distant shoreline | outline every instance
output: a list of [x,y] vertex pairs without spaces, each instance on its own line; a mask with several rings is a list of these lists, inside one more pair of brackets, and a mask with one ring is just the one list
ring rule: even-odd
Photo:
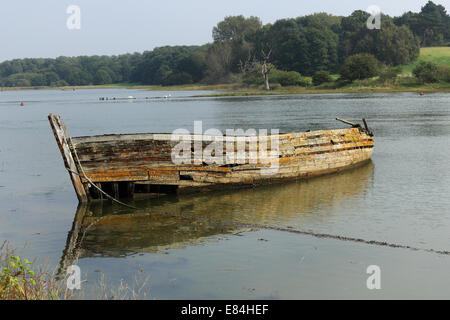
[[141,85],[127,84],[96,85],[78,86],[48,87],[1,87],[0,91],[46,90],[60,90],[64,91],[88,89],[112,89],[116,88],[129,89],[138,89],[152,91],[215,91],[215,93],[193,95],[193,97],[210,97],[243,96],[272,95],[307,94],[353,93],[390,93],[413,92],[435,93],[436,92],[450,92],[450,84],[432,84],[414,87],[372,87],[356,86],[333,89],[306,88],[304,87],[278,87],[273,90],[267,91],[260,89],[243,87],[238,84],[228,84],[208,85],[198,84],[170,86]]

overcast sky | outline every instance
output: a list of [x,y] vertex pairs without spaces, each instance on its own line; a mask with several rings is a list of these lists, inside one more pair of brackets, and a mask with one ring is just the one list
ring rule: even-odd
[[[305,15],[317,12],[325,12],[337,15],[348,15],[355,10],[365,10],[371,5],[377,5],[383,12],[395,17],[406,11],[418,12],[428,0],[310,0],[306,1],[300,0],[169,0],[162,1],[150,0],[41,0],[37,1],[21,0],[13,1],[2,1],[0,8],[0,61],[16,58],[33,57],[55,57],[63,55],[70,56],[102,54],[109,55],[150,50],[157,46],[170,45],[200,45],[211,41],[211,29],[226,16],[242,14],[246,16],[254,15],[260,17],[263,23],[272,23],[278,19]],[[81,28],[77,30],[68,30],[66,23],[69,16],[66,11],[69,5],[78,5],[81,10]],[[434,0],[438,3],[450,10],[450,0]]]

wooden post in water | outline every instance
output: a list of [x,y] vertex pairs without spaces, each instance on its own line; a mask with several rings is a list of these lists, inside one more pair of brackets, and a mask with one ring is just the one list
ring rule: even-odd
[[53,132],[58,146],[64,161],[65,166],[68,170],[75,190],[78,198],[79,202],[83,203],[88,201],[88,197],[84,186],[79,175],[79,172],[74,160],[68,143],[69,137],[65,124],[61,122],[59,116],[51,114],[49,114],[48,118]]

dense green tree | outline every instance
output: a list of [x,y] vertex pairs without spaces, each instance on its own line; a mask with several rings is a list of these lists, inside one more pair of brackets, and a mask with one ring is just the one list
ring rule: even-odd
[[209,83],[215,83],[226,80],[231,72],[231,66],[233,59],[233,52],[232,43],[225,41],[218,41],[213,44],[209,49],[206,59],[206,64],[207,68],[205,81]]
[[99,85],[112,83],[112,80],[110,74],[104,69],[99,69],[96,73],[94,79],[94,84]]
[[450,83],[450,67],[448,66],[439,66],[438,73],[438,77],[440,81],[446,82]]
[[[205,68],[204,56],[202,54],[207,50],[207,46],[179,46],[171,47],[168,46],[156,48],[152,51],[145,52],[140,60],[134,67],[130,77],[131,81],[146,84],[162,84],[164,80],[173,72],[190,74],[190,77],[197,79],[202,76]],[[195,65],[201,69],[199,70],[195,69]]]
[[206,67],[205,54],[202,52],[196,52],[185,56],[178,61],[175,67],[175,72],[181,74],[186,74],[190,77],[185,78],[189,81],[184,83],[199,82],[204,78],[207,66]]
[[408,27],[415,35],[419,37],[421,46],[437,46],[448,45],[450,42],[450,16],[442,5],[438,5],[431,1],[428,1],[422,8],[420,13],[414,13],[410,11],[397,18],[394,18],[394,22],[399,26],[404,25]]
[[307,47],[308,45],[304,28],[295,21],[295,19],[283,19],[275,22],[267,32],[267,36],[266,41],[269,45],[272,51],[272,62],[279,68],[285,70],[291,70],[300,72],[304,71],[305,65],[309,66],[310,64],[309,57],[307,53]]
[[31,86],[44,86],[48,85],[47,79],[46,78],[44,74],[42,74],[36,73],[35,75],[31,77],[30,82]]
[[375,29],[371,30],[367,28],[366,23],[370,15],[362,11],[355,11],[348,17],[344,17],[341,24],[339,49],[340,61],[343,62],[349,56],[361,53],[368,53],[372,54],[380,61],[386,64],[391,65],[407,64],[417,59],[419,55],[420,51],[419,41],[407,27],[399,27],[394,24],[391,18],[385,15],[381,15],[381,29]]
[[[231,53],[229,61],[229,71],[235,73],[239,71],[239,67],[242,61],[259,54],[255,52],[255,38],[260,32],[263,27],[261,20],[257,17],[252,16],[248,18],[241,15],[237,16],[229,16],[215,26],[212,32],[214,43],[213,45],[221,44],[231,49]],[[216,50],[211,50],[210,54],[217,55]],[[207,78],[211,78],[210,74]],[[226,76],[229,73],[225,73]]]
[[430,62],[421,62],[412,71],[414,75],[417,79],[423,83],[429,83],[438,82],[439,80],[439,68],[437,64]]
[[331,82],[332,80],[330,73],[327,71],[321,70],[323,71],[318,71],[313,75],[312,80],[312,81],[315,86],[319,85],[323,83]]
[[285,70],[293,70],[305,74],[311,75],[316,71],[325,69],[335,71],[338,69],[338,36],[332,31],[331,26],[335,27],[335,24],[339,22],[339,18],[334,19],[330,16],[322,14],[318,14],[294,19],[284,19],[276,21],[269,29],[266,33],[265,41],[272,50],[272,62],[279,68]]
[[219,22],[215,28],[214,26],[212,33],[214,41],[240,41],[245,40],[246,37],[249,36],[257,31],[262,28],[262,24],[261,20],[257,17],[252,16],[246,19],[242,14],[238,16],[230,16],[226,17],[223,21]]
[[57,73],[55,72],[45,72],[44,75],[46,79],[46,85],[51,86],[55,83],[60,80],[60,79]]
[[347,58],[341,70],[341,79],[350,81],[366,79],[377,76],[379,73],[379,62],[373,55],[369,54],[357,54]]
[[382,24],[382,29],[374,33],[374,49],[371,53],[381,61],[386,64],[395,66],[403,64],[407,64],[415,60],[419,57],[420,51],[419,41],[406,26],[396,27],[390,19]]

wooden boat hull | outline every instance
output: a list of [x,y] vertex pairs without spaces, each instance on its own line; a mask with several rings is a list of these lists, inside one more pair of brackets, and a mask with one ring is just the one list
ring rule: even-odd
[[[99,188],[114,197],[131,196],[135,193],[163,193],[215,189],[227,186],[248,186],[285,180],[311,177],[335,172],[361,164],[369,160],[373,152],[374,140],[369,130],[356,125],[352,128],[281,134],[266,136],[269,151],[273,140],[278,142],[276,170],[268,174],[262,174],[262,170],[267,170],[272,164],[262,161],[252,163],[246,162],[235,164],[213,164],[199,163],[175,164],[172,158],[172,150],[179,142],[172,140],[171,134],[131,134],[82,137],[69,137],[65,126],[56,115],[49,114],[49,120],[51,125],[80,202],[102,198]],[[237,137],[225,137],[237,149],[239,141]],[[190,135],[192,155],[194,153],[194,140],[200,137]],[[244,149],[249,151],[251,143],[247,142]],[[200,148],[205,149],[207,145],[203,142]],[[258,149],[261,141],[257,140]]]

